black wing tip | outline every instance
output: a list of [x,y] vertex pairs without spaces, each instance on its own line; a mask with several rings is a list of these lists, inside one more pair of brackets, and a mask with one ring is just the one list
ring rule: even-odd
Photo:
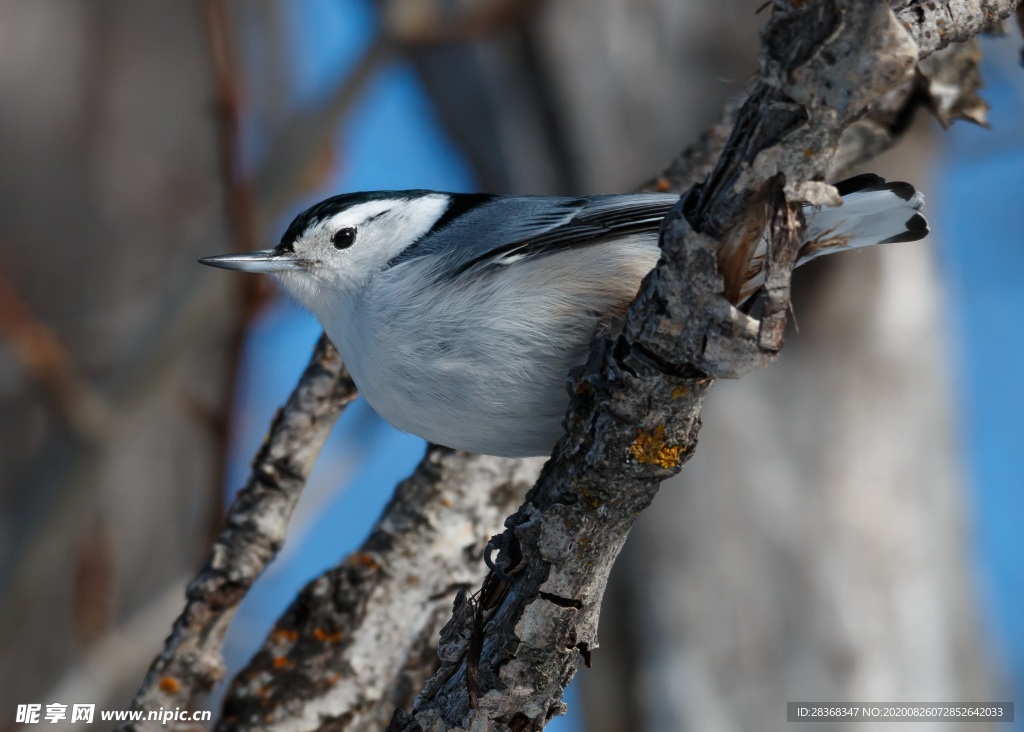
[[888,182],[881,176],[874,174],[862,174],[833,184],[841,196],[846,196],[853,193],[862,192],[889,191],[905,201],[910,201],[917,192],[912,184],[901,181]]
[[905,182],[895,182],[884,186],[884,189],[890,191],[905,201],[910,201],[917,192],[913,185]]
[[915,214],[905,222],[906,229],[902,232],[886,239],[879,243],[883,244],[912,242],[920,240],[926,237],[930,231],[927,221],[923,215],[919,214]]
[[885,179],[875,174],[861,174],[833,184],[841,196],[845,196],[853,193],[873,188],[873,187],[885,184]]

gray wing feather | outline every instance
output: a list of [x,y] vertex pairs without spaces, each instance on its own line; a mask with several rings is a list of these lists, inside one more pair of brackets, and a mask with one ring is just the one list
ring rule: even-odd
[[465,212],[449,223],[410,247],[400,256],[401,261],[429,255],[445,255],[444,271],[454,276],[479,267],[499,266],[580,246],[585,246],[643,231],[656,232],[663,218],[679,198],[673,194],[615,194],[576,198],[544,197],[496,197]]

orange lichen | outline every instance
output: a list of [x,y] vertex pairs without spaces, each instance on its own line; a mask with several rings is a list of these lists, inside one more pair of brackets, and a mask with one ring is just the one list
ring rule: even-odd
[[276,669],[284,668],[288,668],[292,666],[292,663],[286,657],[282,656],[278,656],[273,659],[273,667]]
[[600,505],[600,501],[596,498],[591,496],[590,490],[586,487],[581,487],[579,490],[580,495],[584,497],[588,505],[592,508],[596,508]]
[[671,398],[676,399],[684,397],[689,396],[691,392],[688,386],[679,386],[674,388],[671,394]]
[[340,630],[329,633],[325,630],[321,628],[315,628],[312,633],[314,639],[321,642],[336,643],[340,642],[343,636]]
[[293,629],[279,629],[272,631],[270,638],[271,642],[275,644],[290,643],[294,643],[298,638],[298,632]]
[[358,564],[374,570],[379,569],[380,565],[378,563],[373,557],[372,555],[366,552],[357,552],[351,556],[349,561],[354,564]]
[[160,690],[168,694],[176,694],[180,690],[181,685],[178,679],[172,676],[164,676],[159,681],[158,685]]
[[640,429],[636,438],[630,447],[631,454],[636,461],[643,464],[654,464],[667,469],[677,467],[685,450],[684,446],[671,446],[666,442],[665,429],[663,425],[658,425],[651,431]]

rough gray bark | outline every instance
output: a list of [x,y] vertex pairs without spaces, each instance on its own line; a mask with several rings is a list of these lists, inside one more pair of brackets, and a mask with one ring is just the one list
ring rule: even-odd
[[[356,396],[355,387],[337,352],[325,336],[320,339],[295,391],[279,412],[254,462],[250,479],[237,496],[226,518],[225,527],[211,549],[207,563],[187,589],[187,602],[161,652],[152,665],[132,703],[132,709],[148,711],[186,706],[195,694],[209,691],[224,674],[221,644],[231,618],[245,594],[282,546],[288,521],[323,444],[339,415]],[[123,730],[137,730],[160,727],[159,722],[124,725]]]
[[[969,501],[957,459],[943,334],[940,275],[933,263],[941,230],[920,245],[884,248],[820,262],[797,273],[793,307],[801,327],[780,368],[760,371],[714,395],[704,407],[701,446],[693,463],[660,490],[654,509],[644,513],[615,567],[601,612],[601,648],[592,669],[577,679],[587,730],[613,732],[635,725],[651,732],[693,729],[722,731],[761,728],[783,699],[991,698],[995,695],[971,588],[972,567],[961,560],[970,551],[961,518]],[[854,168],[900,139],[896,154],[872,160],[867,170],[931,190],[926,162],[937,143],[919,123],[907,129],[915,109],[931,107],[940,116],[943,106],[932,102],[932,87],[940,90],[950,110],[971,110],[964,118],[978,123],[978,47],[974,41],[945,48],[920,64],[916,81],[886,95],[844,133],[828,179],[836,181],[863,170]],[[649,185],[690,185],[708,172],[676,165]],[[836,603],[836,574],[842,575],[843,603]],[[869,506],[875,506],[869,531],[862,525]],[[855,499],[837,488],[849,485]]]
[[478,585],[483,575],[482,557],[487,538],[500,527],[502,521],[520,502],[540,470],[542,460],[519,460],[473,455],[432,447],[412,476],[399,485],[391,502],[362,546],[341,564],[310,583],[276,624],[260,652],[235,679],[227,695],[218,730],[333,729],[381,729],[397,707],[409,707],[413,695],[438,666],[434,639],[449,615],[456,592]]
[[[649,503],[662,479],[676,470],[693,450],[702,401],[713,376],[736,377],[772,358],[780,346],[788,295],[788,275],[800,226],[785,200],[833,201],[834,192],[819,182],[827,173],[844,129],[871,103],[909,80],[917,61],[954,39],[964,40],[993,19],[1010,16],[1016,2],[977,6],[961,3],[940,18],[945,32],[939,38],[936,15],[922,12],[898,19],[881,5],[826,3],[791,8],[778,4],[764,36],[762,77],[739,112],[726,152],[703,187],[691,194],[662,230],[663,259],[633,305],[625,333],[614,343],[598,343],[586,370],[590,378],[576,378],[576,396],[568,414],[568,431],[524,506],[507,523],[502,555],[512,583],[485,583],[478,609],[462,606],[442,637],[442,646],[462,643],[462,653],[444,653],[441,669],[419,697],[413,714],[397,713],[391,729],[537,729],[562,710],[561,693],[596,640],[596,617],[609,568],[637,514]],[[760,324],[729,308],[719,294],[735,292],[739,266],[745,266],[753,235],[766,224],[763,207],[769,207],[768,223],[778,224],[764,315]]]
[[[792,306],[800,325],[799,337],[789,339],[781,363],[717,390],[704,406],[700,448],[691,464],[663,489],[631,534],[614,576],[628,621],[612,627],[602,612],[602,647],[594,669],[624,684],[611,703],[627,698],[638,728],[655,732],[694,729],[722,732],[783,727],[785,722],[765,723],[786,699],[992,699],[1001,696],[992,679],[977,610],[964,507],[970,504],[962,478],[947,364],[942,290],[933,260],[942,232],[938,229],[923,243],[878,249],[821,263],[816,272],[798,271]],[[928,149],[933,139],[916,128],[890,157],[871,161],[871,171],[926,184]],[[605,651],[605,642],[618,632],[637,655],[639,669],[626,684]],[[943,723],[933,728],[964,729],[971,725]],[[583,705],[589,723],[591,696],[585,694]],[[848,724],[849,729],[872,729],[872,723]],[[580,674],[585,689],[595,673]]]

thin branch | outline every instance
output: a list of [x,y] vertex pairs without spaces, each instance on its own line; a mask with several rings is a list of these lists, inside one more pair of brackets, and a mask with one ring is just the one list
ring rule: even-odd
[[252,182],[260,224],[260,230],[265,230],[294,200],[298,192],[311,187],[309,171],[315,167],[315,162],[331,149],[341,122],[349,113],[381,66],[393,57],[396,45],[381,34],[368,47],[343,82],[324,103],[307,111],[299,111],[283,125],[280,132],[272,139],[267,155],[254,175]]
[[451,611],[456,592],[478,584],[486,571],[481,560],[487,538],[501,527],[501,521],[519,504],[540,470],[542,460],[519,460],[473,455],[432,447],[411,477],[403,481],[367,539],[344,562],[307,585],[273,629],[260,652],[236,678],[227,694],[218,730],[315,729],[322,726],[332,730],[384,727],[396,706],[409,707],[414,693],[435,670],[437,662],[434,640]]
[[[245,251],[256,249],[259,238],[251,183],[242,176],[241,109],[241,80],[237,64],[228,9],[225,0],[203,0],[202,9],[214,88],[220,170],[226,203],[228,228],[234,250]],[[237,378],[243,354],[245,338],[251,320],[270,295],[270,284],[266,278],[241,277],[232,280],[238,300],[238,311],[228,337],[228,355],[221,403],[208,422],[214,429],[216,450],[215,461],[216,470],[212,482],[210,537],[215,536],[224,512],[223,489],[227,472],[230,414],[237,395]]]
[[428,0],[415,0],[415,2],[394,2],[381,4],[383,19],[389,35],[407,47],[453,43],[477,40],[504,28],[519,26],[535,13],[542,0],[490,0],[486,2],[475,2],[462,5]]
[[[335,348],[322,336],[297,387],[274,420],[264,444],[254,460],[250,478],[236,498],[228,514],[225,527],[212,548],[205,566],[187,588],[187,604],[176,622],[161,654],[156,658],[133,701],[132,708],[145,711],[186,706],[194,694],[209,691],[225,672],[220,650],[226,629],[244,595],[282,546],[288,522],[315,461],[335,421],[356,395],[355,387]],[[146,724],[128,724],[122,730],[143,730]]]
[[383,6],[380,32],[365,50],[345,79],[325,101],[310,109],[297,112],[281,126],[281,130],[271,141],[268,153],[255,173],[252,181],[260,230],[265,230],[294,200],[297,194],[312,187],[310,171],[328,169],[318,163],[331,150],[341,122],[349,113],[382,66],[407,51],[477,38],[501,28],[519,24],[535,10],[539,0],[493,0],[449,13],[443,4],[421,2]]
[[[638,514],[651,502],[662,480],[677,472],[694,451],[703,399],[715,377],[736,377],[773,359],[781,345],[776,324],[788,301],[787,273],[792,267],[793,241],[800,241],[799,201],[832,201],[836,191],[820,183],[828,172],[844,129],[873,102],[910,80],[917,62],[939,48],[937,20],[942,19],[944,37],[963,41],[982,30],[969,1],[952,0],[946,15],[924,12],[900,20],[881,3],[837,2],[777,4],[763,36],[762,76],[741,108],[724,152],[704,184],[684,197],[662,227],[663,258],[631,307],[625,331],[617,340],[596,342],[587,367],[576,374],[567,431],[523,507],[507,521],[502,540],[503,571],[514,578],[492,594],[484,617],[457,612],[440,642],[474,636],[461,655],[446,658],[417,701],[413,714],[396,711],[391,730],[538,730],[563,710],[562,692],[595,646],[598,614],[610,568]],[[769,278],[777,285],[761,323],[738,312],[721,294],[734,291],[729,275],[747,265],[754,231],[759,237],[767,219],[784,237],[770,246]],[[986,4],[991,20],[1012,15],[1016,1]],[[905,23],[917,24],[908,34]]]

